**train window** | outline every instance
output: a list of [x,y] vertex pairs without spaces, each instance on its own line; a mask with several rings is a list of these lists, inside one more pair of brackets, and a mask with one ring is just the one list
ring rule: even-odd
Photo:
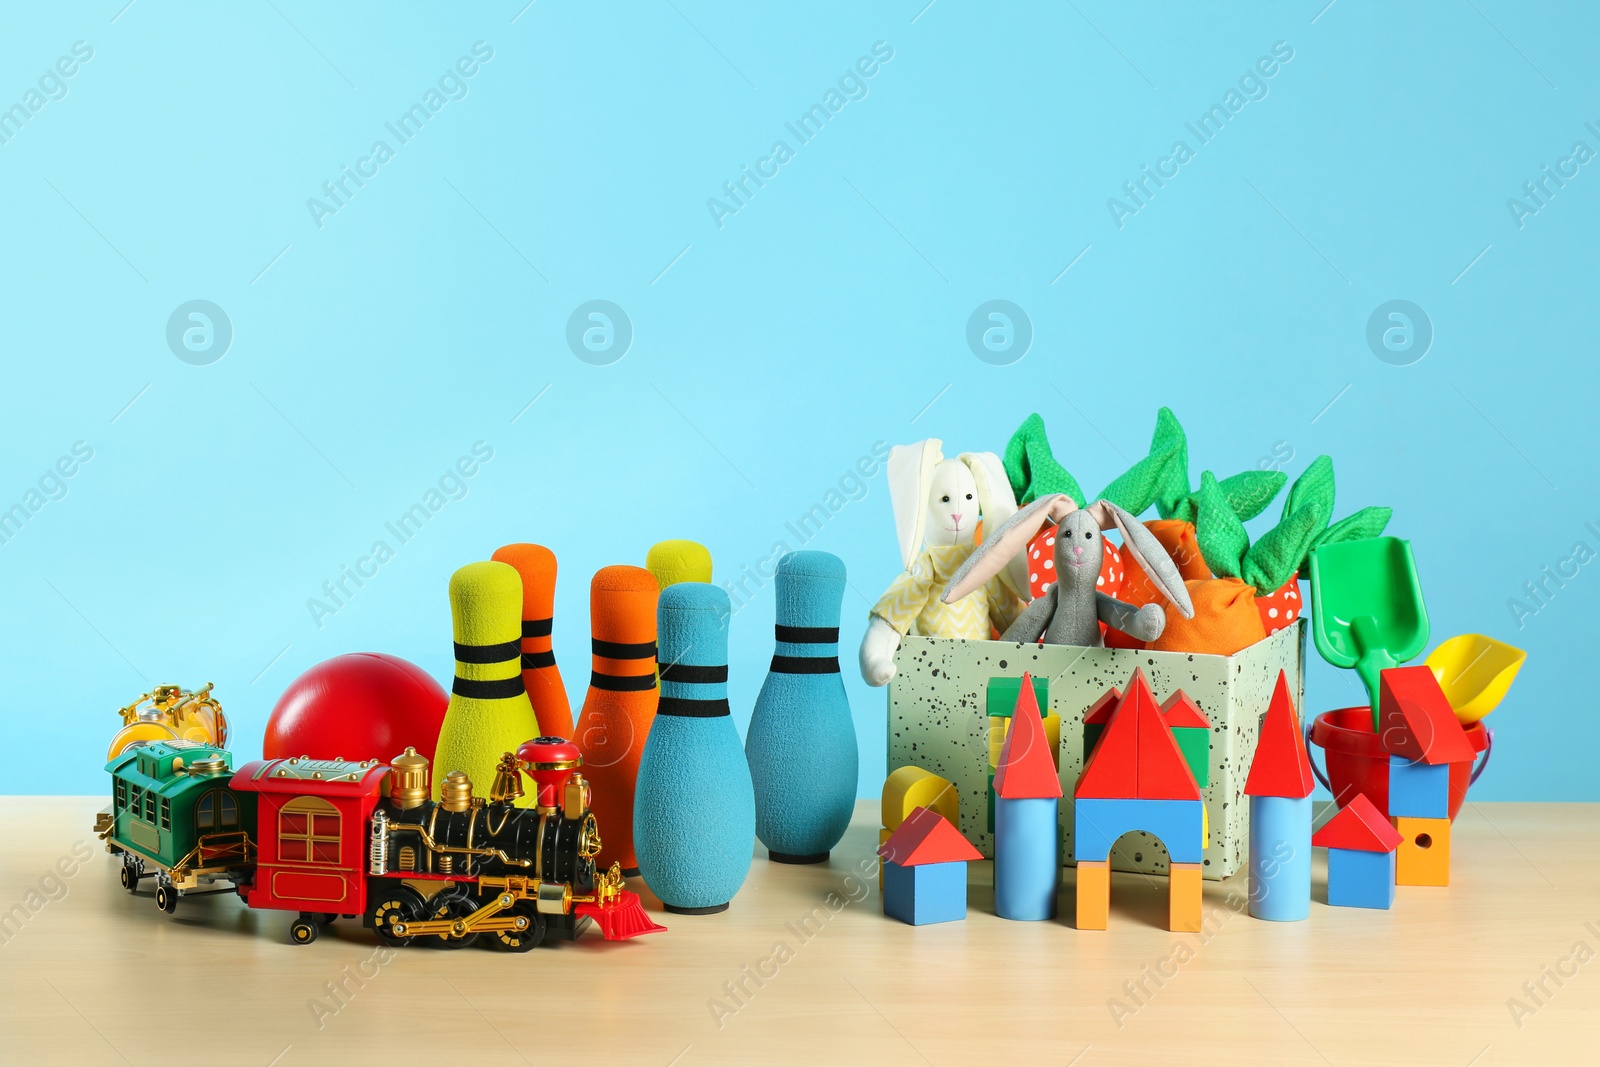
[[340,838],[341,820],[339,812],[331,803],[316,797],[299,797],[285,805],[279,816],[279,858],[285,861],[323,863],[338,863],[340,859]]
[[163,830],[171,830],[170,805],[169,799],[161,798],[160,803],[160,825]]
[[214,791],[205,794],[197,804],[195,822],[198,830],[211,830],[215,825],[215,798],[218,794]]
[[231,793],[219,791],[217,795],[219,800],[218,819],[218,826],[229,827],[236,826],[238,822],[237,802]]
[[126,809],[128,801],[127,794],[127,785],[125,781],[118,779],[114,781],[114,806],[119,809]]
[[156,821],[156,804],[157,798],[155,793],[147,790],[144,797],[144,821],[154,825]]
[[142,791],[141,787],[135,786],[129,786],[129,793],[130,797],[129,804],[129,810],[133,817],[138,818],[142,817]]

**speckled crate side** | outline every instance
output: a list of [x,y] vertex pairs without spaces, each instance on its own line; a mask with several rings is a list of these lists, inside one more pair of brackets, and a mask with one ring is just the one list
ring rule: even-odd
[[[953,782],[959,791],[961,831],[987,857],[993,856],[993,839],[987,828],[988,721],[984,711],[983,691],[990,677],[1030,673],[1050,679],[1050,709],[1062,718],[1061,776],[1065,798],[1062,805],[1063,856],[1070,864],[1072,852],[1072,788],[1082,767],[1082,720],[1085,710],[1111,686],[1123,687],[1135,667],[1142,667],[1158,700],[1163,700],[1182,687],[1212,722],[1210,785],[1204,792],[1211,833],[1204,860],[1205,878],[1226,878],[1245,864],[1248,848],[1248,806],[1241,797],[1258,730],[1279,671],[1286,671],[1298,707],[1303,694],[1304,622],[1299,623],[1231,657],[909,637],[902,642],[888,696],[888,770],[908,764],[920,766]],[[1140,833],[1123,841],[1111,858],[1115,869],[1164,873],[1167,867],[1166,851],[1151,838]]]

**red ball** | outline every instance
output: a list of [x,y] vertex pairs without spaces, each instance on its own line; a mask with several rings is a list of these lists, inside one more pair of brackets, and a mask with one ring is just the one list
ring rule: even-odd
[[411,745],[431,762],[449,698],[443,688],[421,668],[398,657],[376,653],[344,654],[317,664],[295,679],[279,698],[268,720],[263,743],[263,756],[268,759],[299,756],[360,761],[370,759],[386,762]]

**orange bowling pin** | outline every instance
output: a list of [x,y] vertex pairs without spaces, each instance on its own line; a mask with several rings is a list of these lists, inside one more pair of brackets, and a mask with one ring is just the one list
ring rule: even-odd
[[520,543],[503,546],[493,554],[492,560],[505,563],[515,568],[521,577],[523,589],[521,663],[524,685],[539,722],[540,733],[572,740],[574,729],[569,700],[554,656],[552,642],[553,607],[557,570],[556,556],[549,548],[535,544]]
[[658,706],[657,667],[657,606],[661,587],[649,571],[635,566],[607,566],[596,573],[591,584],[591,625],[593,644],[593,673],[576,728],[575,740],[584,754],[584,769],[593,786],[592,809],[601,828],[602,849],[597,861],[602,869],[617,861],[629,877],[638,873],[632,831],[635,785],[640,757]]

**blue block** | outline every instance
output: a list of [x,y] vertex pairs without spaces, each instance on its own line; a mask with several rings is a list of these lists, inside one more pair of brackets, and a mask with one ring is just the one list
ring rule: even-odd
[[1397,755],[1391,755],[1389,763],[1389,797],[1388,814],[1393,817],[1448,818],[1450,764],[1430,765],[1420,761],[1412,761]]
[[995,847],[994,874],[996,914],[1002,918],[1021,921],[1041,921],[1054,918],[1061,865],[1060,860],[1059,803],[1058,798],[1031,798],[1011,799],[997,796],[995,808]]
[[885,914],[912,925],[922,925],[966,919],[967,866],[965,862],[957,861],[904,867],[894,862],[884,863],[884,885],[882,897]]
[[1312,809],[1310,797],[1294,798],[1251,796],[1250,806],[1248,911],[1253,918],[1282,922],[1306,920],[1309,916],[1311,893]]
[[1371,852],[1333,848],[1329,851],[1328,874],[1328,904],[1335,906],[1389,909],[1393,904],[1395,893],[1396,854],[1392,852]]
[[1204,817],[1202,801],[1086,798],[1074,802],[1074,861],[1102,861],[1108,859],[1113,844],[1126,832],[1139,829],[1158,837],[1166,848],[1172,863],[1202,863],[1204,850]]

